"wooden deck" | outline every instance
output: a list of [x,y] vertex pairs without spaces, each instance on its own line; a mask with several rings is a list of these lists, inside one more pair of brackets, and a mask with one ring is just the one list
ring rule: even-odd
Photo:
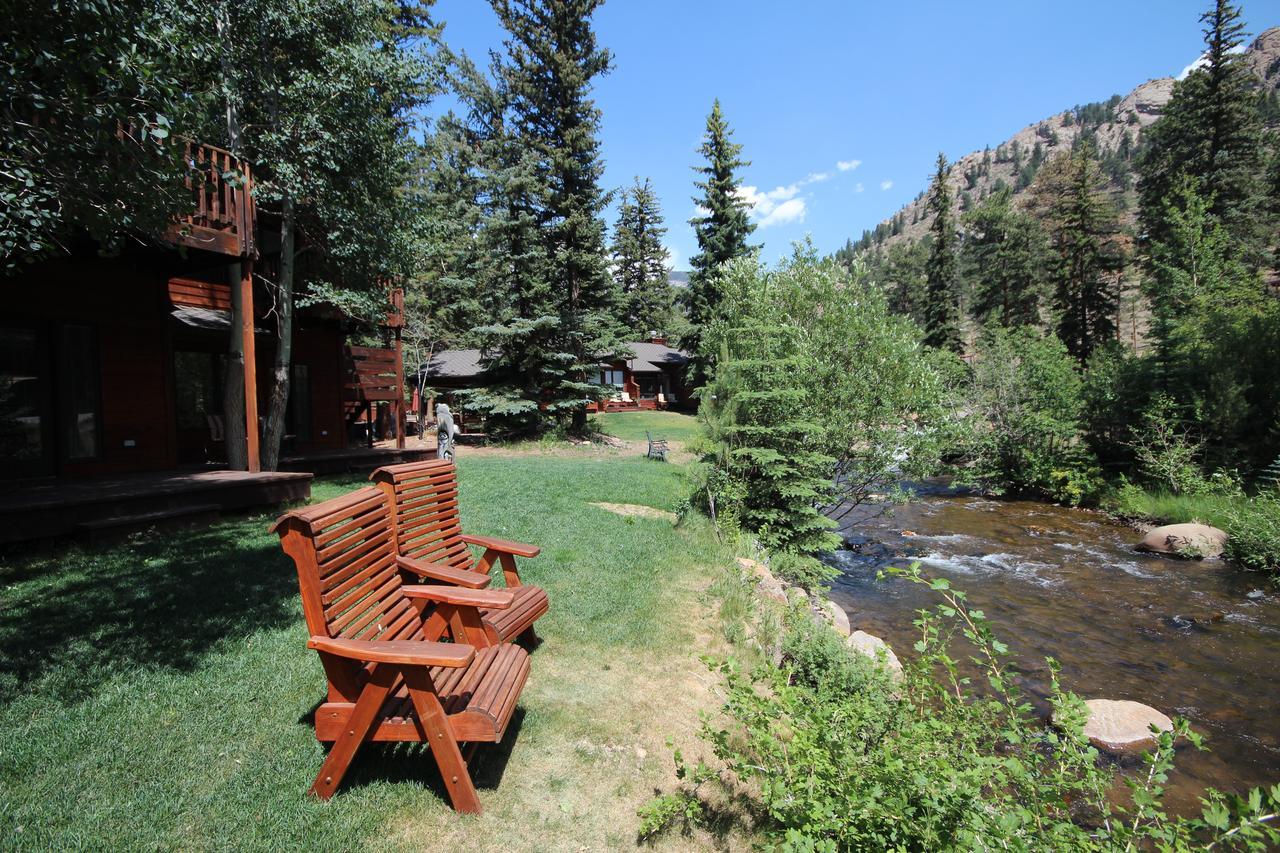
[[0,543],[78,534],[91,535],[113,529],[129,529],[167,521],[214,516],[218,513],[309,499],[312,474],[295,472],[189,471],[176,470],[114,477],[67,480],[57,479],[0,484]]

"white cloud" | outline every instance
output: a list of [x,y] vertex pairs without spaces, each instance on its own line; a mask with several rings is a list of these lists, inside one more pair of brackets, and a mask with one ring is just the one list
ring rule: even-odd
[[863,193],[865,189],[863,182],[859,182],[855,185],[854,192],[857,193]]
[[679,261],[680,257],[679,252],[670,246],[665,247],[666,257],[666,264],[671,269],[679,269]]
[[[1193,71],[1199,68],[1206,67],[1208,63],[1207,54],[1201,54],[1197,59],[1182,69],[1182,70],[1176,77],[1177,80],[1183,80]],[[1232,49],[1231,53],[1244,53],[1247,48],[1243,43]]]
[[821,182],[828,180],[831,176],[829,172],[815,172],[810,174],[799,183],[802,185]]
[[893,187],[893,180],[885,180],[880,182],[880,189],[883,191],[887,191]]
[[793,198],[779,204],[758,222],[759,227],[766,228],[775,225],[798,221],[803,222],[806,212],[806,201],[802,198]]
[[856,169],[860,166],[862,161],[855,159],[845,160],[836,162],[836,168],[841,172],[851,171]]

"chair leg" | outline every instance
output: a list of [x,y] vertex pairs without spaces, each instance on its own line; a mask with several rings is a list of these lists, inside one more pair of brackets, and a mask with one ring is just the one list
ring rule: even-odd
[[377,716],[397,676],[396,669],[386,665],[377,665],[374,670],[369,681],[364,688],[345,726],[346,731],[334,742],[309,792],[326,801],[336,792],[356,753],[374,725]]
[[405,667],[404,677],[418,717],[428,738],[428,742],[448,791],[453,806],[458,812],[481,814],[483,810],[468,768],[443,708],[440,703],[428,670],[424,667]]

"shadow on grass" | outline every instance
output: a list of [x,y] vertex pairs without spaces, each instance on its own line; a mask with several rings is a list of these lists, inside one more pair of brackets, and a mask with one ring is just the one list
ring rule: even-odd
[[[450,804],[449,796],[433,755],[424,743],[365,743],[358,753],[337,795],[369,783],[414,783],[424,785],[446,804]],[[525,715],[524,708],[516,707],[502,741],[495,744],[481,743],[469,763],[473,783],[479,791],[498,789],[518,739]],[[318,773],[320,766],[318,762],[315,769]]]
[[296,574],[260,516],[225,522],[203,530],[139,534],[106,549],[91,549],[63,543],[23,550],[10,548],[0,558],[0,690],[7,696],[29,691],[32,683],[48,676],[40,694],[68,703],[91,695],[106,678],[135,668],[164,668],[188,672],[224,641],[287,625],[299,618]]

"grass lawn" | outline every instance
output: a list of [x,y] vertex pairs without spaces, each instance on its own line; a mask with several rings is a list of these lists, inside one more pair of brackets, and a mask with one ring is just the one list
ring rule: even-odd
[[[648,462],[630,448],[542,454],[492,452],[461,457],[462,515],[467,530],[542,544],[542,557],[521,562],[524,577],[549,589],[553,609],[537,625],[544,642],[534,654],[532,674],[504,744],[481,748],[474,771],[485,815],[461,817],[448,807],[433,761],[421,747],[366,746],[338,796],[326,804],[304,795],[323,758],[307,718],[324,693],[319,659],[307,650],[294,569],[267,528],[269,514],[238,517],[194,533],[139,534],[115,548],[92,550],[66,544],[0,552],[0,836],[5,847],[246,848],[265,847],[524,850],[612,849],[636,844],[637,808],[673,779],[669,739],[696,755],[698,711],[715,707],[714,678],[697,657],[717,647],[704,590],[730,556],[704,526],[674,528],[663,520],[621,517],[588,504],[597,500],[673,509],[686,493],[682,467]],[[606,415],[609,431],[627,435],[656,423],[675,441],[689,435],[678,415]],[[361,484],[348,477],[316,482],[315,500],[331,497]]]
[[1106,507],[1124,516],[1149,519],[1154,524],[1170,524],[1196,522],[1208,524],[1224,530],[1229,526],[1232,512],[1237,511],[1248,499],[1219,495],[1192,496],[1132,489],[1119,493]]
[[628,442],[645,444],[646,440],[646,430],[652,433],[655,438],[667,438],[675,448],[678,444],[681,448],[694,438],[697,433],[697,422],[693,416],[673,412],[645,410],[632,412],[619,412],[596,415],[595,420],[600,430]]

